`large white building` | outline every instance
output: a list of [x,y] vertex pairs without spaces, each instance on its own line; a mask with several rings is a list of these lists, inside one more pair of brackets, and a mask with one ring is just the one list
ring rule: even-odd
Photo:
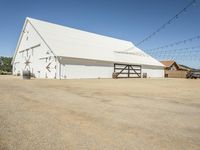
[[115,76],[120,77],[141,77],[145,76],[150,77],[164,77],[164,72],[163,65],[158,61],[153,58],[136,47],[130,42],[83,31],[34,19],[28,17],[25,21],[16,49],[12,62],[13,66],[13,75],[22,74],[23,70],[30,70],[33,75],[37,78],[52,78],[61,79],[84,78],[112,78],[113,73],[115,72]]

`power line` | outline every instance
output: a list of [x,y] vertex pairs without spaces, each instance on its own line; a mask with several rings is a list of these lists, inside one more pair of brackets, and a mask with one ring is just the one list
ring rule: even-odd
[[187,60],[191,62],[198,62],[196,63],[200,64],[200,44],[199,46],[195,46],[191,47],[183,48],[171,50],[158,52],[151,53],[151,55],[160,60],[164,59],[179,61],[183,61],[183,63],[186,59]]
[[177,61],[181,61],[185,62],[186,60],[190,62],[197,62],[196,66],[197,65],[199,65],[200,64],[199,61],[200,63],[200,58],[196,57],[192,57],[191,55],[191,57],[187,57],[184,55],[167,55],[165,56],[157,56],[157,59],[162,60],[173,60],[179,62]]
[[178,19],[180,15],[188,10],[192,5],[196,4],[196,0],[193,0],[187,5],[173,17],[167,21],[167,22],[162,25],[156,30],[153,32],[148,36],[138,43],[135,45],[138,46],[140,45],[154,36],[162,30],[167,26],[173,22],[174,20]]
[[174,55],[187,54],[186,56],[190,57],[190,54],[195,54],[195,57],[199,57],[200,59],[200,55],[196,55],[199,53],[200,53],[200,45],[196,46],[190,47],[188,47],[176,49],[165,50],[159,51],[152,51],[148,53],[155,56],[160,55],[160,56],[163,55],[161,56],[170,55]]
[[[158,52],[157,52],[153,54],[150,54],[155,58],[159,60],[173,60],[180,63],[187,65],[190,64],[190,65],[192,64],[195,68],[199,68],[200,70],[200,48],[199,48],[200,46],[195,46],[197,47],[190,47],[191,50],[188,50],[188,48],[177,49],[182,51],[174,51],[176,52],[171,51],[165,52],[163,54],[163,50],[162,53]],[[181,50],[186,50],[184,51]]]
[[156,58],[160,60],[163,59],[176,60],[176,61],[180,60],[184,60],[197,61],[197,59],[200,63],[200,58],[196,56],[196,53],[190,53],[190,55],[189,55],[186,53],[182,53],[178,54],[174,55],[176,54],[163,54],[165,55],[161,54],[156,54],[156,56],[153,56]]
[[200,52],[198,48],[198,50],[192,51],[186,51],[182,52],[182,51],[178,53],[162,53],[154,54],[154,57],[159,58],[167,58],[171,60],[181,60],[190,59],[191,61],[195,60],[199,60],[200,62],[200,57],[197,56],[200,55],[199,51]]
[[187,44],[185,43],[191,42],[195,40],[200,40],[200,35],[190,38],[180,41],[171,43],[163,46],[155,47],[157,48],[147,49],[146,51],[158,50],[167,48],[175,46],[182,44]]
[[[197,46],[193,46],[193,47],[185,47],[185,48],[180,48],[180,49],[170,49],[170,50],[163,50],[161,52],[167,52],[168,51],[168,52],[178,52],[178,51],[182,51],[182,50],[192,50],[197,48],[200,48],[200,45]],[[148,51],[150,53],[150,52],[155,52],[154,50]],[[158,53],[156,50],[156,53]],[[161,49],[160,49],[161,50]],[[160,53],[160,52],[159,53]]]

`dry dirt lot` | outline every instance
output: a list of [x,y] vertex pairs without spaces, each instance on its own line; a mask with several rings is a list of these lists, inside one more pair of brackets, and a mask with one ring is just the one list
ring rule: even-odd
[[154,150],[200,150],[200,80],[174,79],[120,79],[114,80],[110,79],[82,80],[24,80],[14,77],[4,76],[0,76],[0,150],[97,150]]

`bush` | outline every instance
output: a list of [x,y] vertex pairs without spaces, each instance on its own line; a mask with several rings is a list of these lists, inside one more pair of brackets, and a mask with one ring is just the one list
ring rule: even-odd
[[7,72],[3,71],[0,70],[0,75],[11,75],[12,73],[11,72]]

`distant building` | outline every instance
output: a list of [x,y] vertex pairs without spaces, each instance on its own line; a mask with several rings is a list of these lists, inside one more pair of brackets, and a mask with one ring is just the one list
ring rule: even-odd
[[170,61],[172,60],[168,61],[159,61],[164,65],[164,69],[167,70],[179,70],[179,65],[174,61]]
[[167,60],[169,61],[160,61],[164,66],[165,73],[165,77],[170,78],[186,78],[186,75],[189,70],[189,67],[184,66],[182,65],[178,65],[176,62],[172,60]]
[[180,70],[189,71],[194,70],[194,69],[184,65],[179,64],[179,68]]

